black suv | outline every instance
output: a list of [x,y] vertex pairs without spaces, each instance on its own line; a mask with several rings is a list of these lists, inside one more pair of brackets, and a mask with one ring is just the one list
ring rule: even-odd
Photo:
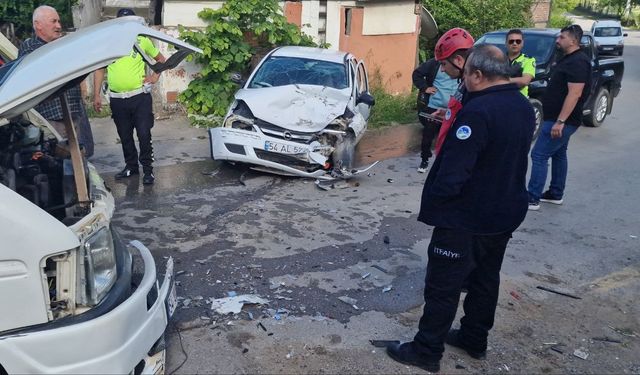
[[[612,109],[614,99],[619,93],[621,89],[621,83],[624,71],[624,60],[620,57],[612,57],[598,56],[593,37],[590,33],[585,33],[581,41],[581,50],[589,56],[592,62],[592,78],[590,94],[583,107],[584,123],[589,126],[600,126]],[[536,59],[536,74],[529,86],[529,94],[530,100],[536,111],[536,132],[542,121],[542,104],[539,100],[546,90],[550,76],[550,69],[562,56],[562,52],[557,49],[555,41],[560,32],[560,29],[522,29],[524,41],[523,53]],[[480,37],[476,43],[484,43],[496,45],[506,53],[505,40],[508,30],[500,30],[487,33]]]

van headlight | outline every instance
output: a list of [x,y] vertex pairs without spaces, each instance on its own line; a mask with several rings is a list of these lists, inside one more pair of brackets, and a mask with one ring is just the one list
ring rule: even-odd
[[106,226],[88,238],[85,244],[85,261],[87,280],[87,292],[90,303],[97,304],[101,301],[116,281],[117,277],[116,263],[113,239],[110,231]]

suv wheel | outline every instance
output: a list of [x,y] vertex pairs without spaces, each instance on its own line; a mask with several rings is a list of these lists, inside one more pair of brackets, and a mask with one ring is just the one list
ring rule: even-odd
[[542,104],[539,100],[535,99],[530,99],[530,102],[534,110],[535,118],[535,127],[532,140],[533,141],[536,139],[540,131],[541,126],[543,121],[543,108]]
[[601,88],[598,93],[595,99],[591,108],[591,112],[585,118],[585,123],[589,126],[593,127],[597,127],[601,126],[605,119],[610,105],[610,96],[609,91],[605,88]]

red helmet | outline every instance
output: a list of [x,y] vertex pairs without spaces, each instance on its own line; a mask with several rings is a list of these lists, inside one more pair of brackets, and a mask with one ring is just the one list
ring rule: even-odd
[[435,48],[435,57],[438,61],[446,59],[452,55],[456,51],[462,49],[468,49],[472,47],[474,43],[474,40],[470,33],[461,28],[453,28],[444,33],[437,42]]

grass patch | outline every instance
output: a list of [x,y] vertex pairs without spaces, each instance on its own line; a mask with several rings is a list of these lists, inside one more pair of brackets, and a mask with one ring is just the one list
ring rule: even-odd
[[417,93],[414,91],[408,94],[391,95],[378,88],[372,88],[371,93],[374,97],[376,101],[375,105],[372,109],[372,113],[368,123],[370,128],[378,128],[390,125],[399,124],[414,123],[418,122],[416,106],[416,99]]
[[111,117],[111,110],[109,105],[106,105],[102,106],[101,112],[99,113],[94,110],[92,103],[86,104],[88,103],[85,103],[85,107],[87,114],[88,118],[100,118]]

